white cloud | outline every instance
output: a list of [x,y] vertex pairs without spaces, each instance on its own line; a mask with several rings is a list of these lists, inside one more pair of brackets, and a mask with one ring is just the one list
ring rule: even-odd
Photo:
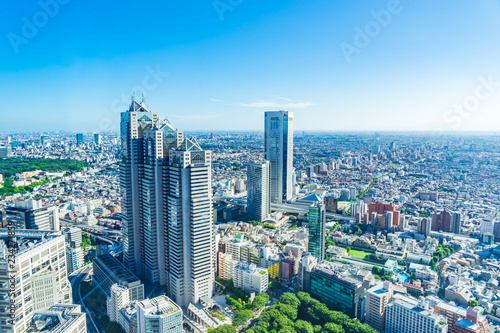
[[219,103],[223,103],[224,101],[219,99],[213,98],[209,98],[210,101]]

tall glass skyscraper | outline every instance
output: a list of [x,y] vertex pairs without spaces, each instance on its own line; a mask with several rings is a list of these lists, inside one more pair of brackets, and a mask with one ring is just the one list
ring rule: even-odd
[[163,120],[148,109],[144,101],[140,103],[133,98],[129,110],[121,114],[121,130],[122,160],[120,166],[120,185],[122,196],[122,210],[124,245],[124,263],[134,273],[150,282],[168,286],[170,297],[182,307],[199,301],[200,297],[212,295],[213,276],[212,207],[211,176],[211,153],[200,148],[194,141],[183,138],[183,133],[172,126],[167,119]]
[[270,205],[270,165],[269,161],[260,161],[262,162],[249,163],[247,167],[247,212],[250,219],[262,222],[271,214]]
[[325,205],[320,202],[314,202],[309,209],[309,239],[308,252],[312,254],[318,261],[324,260],[325,256],[325,247],[326,225]]
[[293,171],[293,112],[287,111],[270,111],[265,113],[265,154],[266,158],[270,163],[270,176],[271,202],[278,203],[292,199]]

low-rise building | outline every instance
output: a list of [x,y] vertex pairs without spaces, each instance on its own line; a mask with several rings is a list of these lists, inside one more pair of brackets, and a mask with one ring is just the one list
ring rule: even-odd
[[168,297],[164,296],[160,296],[155,298],[136,302],[137,316],[137,333],[183,333],[183,316],[182,309]]
[[385,327],[385,333],[411,333],[415,332],[438,333],[448,333],[448,325],[445,317],[437,314],[430,310],[428,303],[422,299],[419,301],[416,299],[398,294],[395,294],[391,303],[387,304]]

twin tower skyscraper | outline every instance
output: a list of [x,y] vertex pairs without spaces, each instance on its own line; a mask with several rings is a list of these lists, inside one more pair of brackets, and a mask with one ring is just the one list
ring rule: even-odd
[[184,138],[182,131],[174,128],[167,119],[160,119],[158,114],[150,111],[144,101],[140,103],[133,98],[129,110],[121,113],[121,131],[122,159],[120,166],[120,186],[122,197],[122,209],[124,248],[124,264],[135,274],[144,278],[149,282],[167,286],[168,294],[178,305],[187,307],[190,303],[196,304],[202,297],[211,297],[213,290],[216,249],[213,227],[211,176],[211,152],[204,150],[192,139]]
[[[167,293],[178,305],[187,307],[191,303],[195,304],[203,297],[212,297],[215,276],[216,248],[213,226],[213,218],[211,176],[211,152],[201,148],[195,140],[184,137],[183,132],[173,127],[168,120],[159,118],[158,114],[150,111],[144,101],[139,102],[133,97],[129,110],[122,112],[120,128],[121,136],[122,160],[120,164],[120,189],[122,196],[122,214],[124,245],[124,263],[130,271],[152,283],[167,286]],[[270,163],[270,194],[272,202],[281,202],[290,198],[292,193],[293,141],[292,114],[286,111],[266,112],[265,129],[266,158]]]

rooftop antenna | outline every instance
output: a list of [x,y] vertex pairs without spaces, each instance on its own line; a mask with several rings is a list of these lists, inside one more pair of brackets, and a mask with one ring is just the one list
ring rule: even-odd
[[142,103],[145,103],[145,100],[144,93],[142,93]]

